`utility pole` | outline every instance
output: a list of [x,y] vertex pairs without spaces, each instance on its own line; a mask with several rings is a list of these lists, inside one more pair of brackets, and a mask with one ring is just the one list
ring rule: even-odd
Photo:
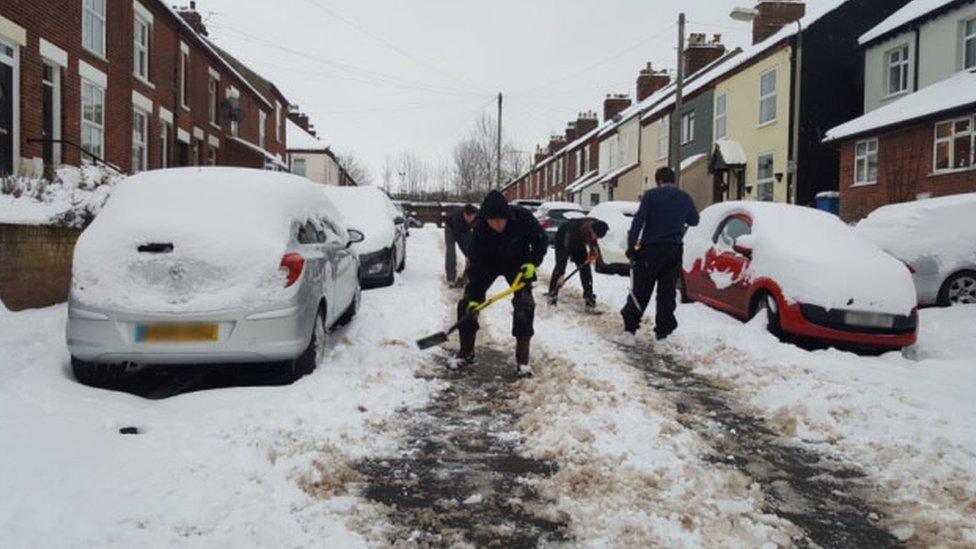
[[678,22],[678,38],[675,104],[670,123],[670,164],[675,174],[675,184],[680,184],[681,176],[681,140],[683,97],[684,73],[685,41],[685,14],[680,12]]
[[496,154],[496,176],[495,189],[501,189],[502,157],[502,114],[503,96],[501,92],[499,92],[498,97],[497,135]]

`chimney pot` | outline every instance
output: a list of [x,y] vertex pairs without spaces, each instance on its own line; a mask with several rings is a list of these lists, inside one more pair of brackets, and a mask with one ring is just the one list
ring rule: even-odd
[[690,39],[690,46],[685,53],[685,75],[687,76],[695,74],[724,55],[726,51],[724,44],[721,43],[721,35],[714,35],[712,41],[708,42],[704,33],[693,33]]
[[758,14],[753,21],[753,44],[758,43],[775,34],[785,26],[793,23],[803,18],[806,12],[804,2],[791,0],[760,0],[755,8]]
[[624,94],[608,94],[604,102],[604,120],[609,120],[613,118],[622,111],[631,105],[631,101],[628,95]]

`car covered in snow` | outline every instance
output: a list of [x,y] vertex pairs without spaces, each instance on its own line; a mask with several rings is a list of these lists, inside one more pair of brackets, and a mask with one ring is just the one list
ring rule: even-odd
[[516,199],[510,203],[514,205],[520,206],[534,213],[541,206],[543,202],[539,200],[521,199]]
[[324,357],[327,333],[333,326],[348,323],[356,313],[360,298],[359,261],[350,247],[364,235],[347,229],[342,216],[316,184],[292,174],[237,168],[204,167],[157,170],[131,176],[118,185],[104,209],[81,235],[75,247],[67,326],[67,344],[76,378],[85,383],[102,386],[120,375],[129,364],[276,363],[288,381],[312,370]]
[[895,349],[914,344],[917,332],[917,303],[910,273],[906,266],[854,232],[834,215],[809,208],[783,204],[747,202],[728,202],[711,206],[702,212],[699,226],[690,228],[684,239],[682,296],[747,320],[762,312],[767,313],[769,330],[785,339],[795,338],[840,346],[870,350]]
[[571,202],[542,202],[535,211],[534,214],[546,232],[549,239],[550,244],[554,243],[556,231],[567,221],[574,218],[581,218],[586,216],[586,212],[581,205]]
[[630,262],[626,256],[627,236],[634,217],[639,206],[639,202],[619,201],[602,202],[594,207],[587,216],[602,220],[607,223],[609,227],[608,233],[599,241],[600,256],[595,267],[597,272],[605,274],[628,274],[630,269]]
[[352,246],[358,252],[361,265],[361,283],[364,288],[388,287],[394,283],[395,273],[404,270],[406,263],[406,220],[389,197],[380,188],[373,186],[347,187],[326,186],[322,188],[331,201],[339,208],[350,227],[357,229],[366,235],[365,240]]
[[976,192],[958,195],[928,199],[885,206],[874,211],[856,226],[856,232],[908,265],[912,272],[919,303],[923,305],[949,306],[963,304],[976,304]]

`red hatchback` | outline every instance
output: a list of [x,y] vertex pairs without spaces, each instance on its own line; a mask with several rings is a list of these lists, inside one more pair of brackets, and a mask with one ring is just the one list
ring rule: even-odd
[[797,337],[839,346],[878,349],[894,349],[914,344],[917,332],[917,315],[911,276],[906,267],[871,244],[860,239],[835,216],[807,208],[779,204],[739,202],[715,205],[702,212],[702,223],[686,235],[682,295],[747,321],[764,310],[768,316],[770,331],[781,337]]

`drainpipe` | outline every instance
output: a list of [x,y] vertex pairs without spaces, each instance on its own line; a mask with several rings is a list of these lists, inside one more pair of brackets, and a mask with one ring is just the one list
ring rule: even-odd
[[919,87],[920,52],[920,28],[916,26],[915,33],[915,41],[914,64],[913,87],[913,92],[918,91]]
[[803,29],[801,21],[797,20],[798,31],[793,60],[794,76],[792,85],[793,89],[793,112],[792,116],[791,157],[792,166],[788,166],[788,177],[787,202],[795,204],[797,200],[797,192],[799,169],[799,142],[800,132],[802,65],[803,41]]

